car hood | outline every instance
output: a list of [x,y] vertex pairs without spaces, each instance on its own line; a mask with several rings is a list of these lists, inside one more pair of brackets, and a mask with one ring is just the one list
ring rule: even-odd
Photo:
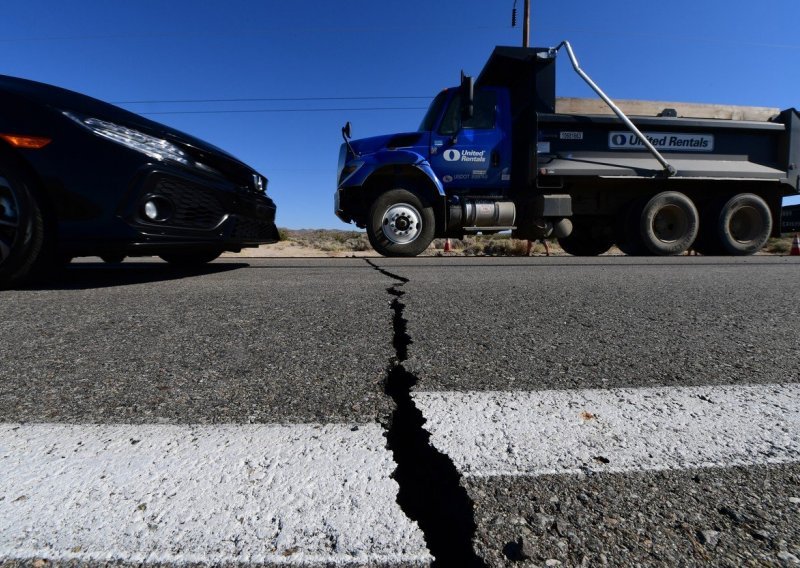
[[4,75],[0,75],[0,91],[8,92],[34,102],[62,111],[70,111],[88,117],[96,118],[139,130],[147,134],[172,141],[194,149],[200,152],[221,155],[244,166],[242,162],[223,150],[205,141],[160,123],[148,119],[119,107],[79,93],[44,83]]

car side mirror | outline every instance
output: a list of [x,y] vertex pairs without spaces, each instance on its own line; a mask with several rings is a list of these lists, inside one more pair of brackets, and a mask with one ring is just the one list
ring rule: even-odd
[[462,121],[472,119],[474,115],[474,85],[473,78],[464,74],[462,69],[461,76],[460,96],[461,104],[461,115]]

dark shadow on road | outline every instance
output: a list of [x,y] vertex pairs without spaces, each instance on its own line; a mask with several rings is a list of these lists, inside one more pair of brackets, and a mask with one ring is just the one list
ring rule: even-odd
[[249,267],[249,264],[241,262],[233,263],[213,263],[191,269],[174,267],[168,264],[159,262],[127,262],[113,265],[87,262],[73,264],[45,279],[38,279],[16,288],[18,290],[80,290],[112,287],[169,281],[232,271]]

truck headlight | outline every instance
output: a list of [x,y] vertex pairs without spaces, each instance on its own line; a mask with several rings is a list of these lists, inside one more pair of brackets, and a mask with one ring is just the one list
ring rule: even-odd
[[195,164],[183,150],[166,140],[151,136],[142,132],[100,119],[88,117],[80,117],[68,112],[63,114],[78,124],[98,135],[163,162],[169,160],[190,166]]

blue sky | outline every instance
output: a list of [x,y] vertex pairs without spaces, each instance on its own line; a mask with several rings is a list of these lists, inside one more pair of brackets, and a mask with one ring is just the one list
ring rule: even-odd
[[[210,141],[238,156],[270,178],[270,193],[279,205],[278,225],[292,228],[349,228],[333,215],[332,204],[341,126],[350,119],[355,138],[416,129],[430,98],[443,88],[457,84],[460,70],[477,76],[494,45],[520,45],[522,28],[510,28],[512,0],[433,2],[429,0],[263,1],[142,0],[125,2],[29,0],[5,3],[0,28],[3,54],[0,73],[52,83],[112,102],[214,99],[299,99],[280,101],[125,103],[120,106],[142,113],[201,111],[276,111],[208,114],[148,114],[153,118]],[[597,0],[551,1],[533,0],[532,45],[550,46],[569,38],[584,68],[612,97],[788,107],[800,106],[800,41],[794,25],[800,12],[798,0],[765,0],[757,3],[729,0],[650,2],[639,0]],[[564,96],[593,96],[561,58],[557,94]],[[423,97],[357,99],[352,97]],[[330,100],[298,100],[323,97]]]

